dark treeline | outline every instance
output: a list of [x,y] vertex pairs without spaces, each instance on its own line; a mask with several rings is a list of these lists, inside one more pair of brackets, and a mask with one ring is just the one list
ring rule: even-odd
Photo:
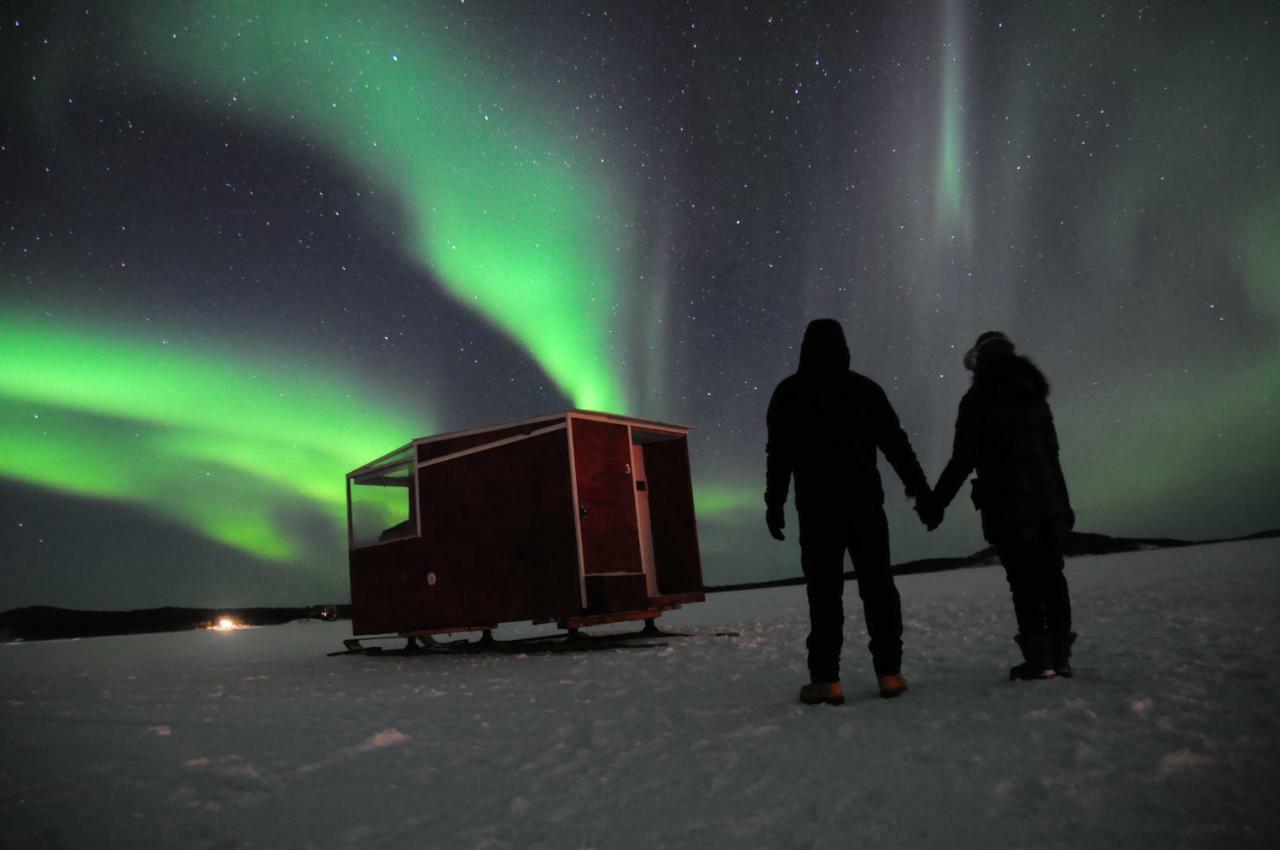
[[223,617],[229,617],[238,624],[249,626],[277,625],[302,619],[350,618],[350,605],[330,606],[317,605],[308,607],[268,608],[194,608],[170,607],[124,611],[91,611],[42,606],[25,607],[0,613],[0,639],[31,641],[189,630],[210,627]]

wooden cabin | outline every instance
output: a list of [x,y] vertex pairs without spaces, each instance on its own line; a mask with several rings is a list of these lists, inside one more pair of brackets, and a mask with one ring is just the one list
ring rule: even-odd
[[554,622],[565,628],[615,620],[652,619],[665,610],[704,599],[688,454],[687,427],[593,412],[568,411],[515,422],[421,438],[348,474],[347,481],[353,633],[414,635],[487,629],[512,621]]

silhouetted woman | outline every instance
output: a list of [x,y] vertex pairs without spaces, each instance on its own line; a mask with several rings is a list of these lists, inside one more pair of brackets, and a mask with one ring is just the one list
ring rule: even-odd
[[1015,353],[1013,342],[1001,332],[984,332],[965,356],[965,366],[973,371],[972,385],[959,404],[952,456],[932,493],[937,514],[950,503],[972,469],[977,471],[972,500],[981,512],[984,537],[996,546],[1011,590],[1019,634],[1015,637],[1025,660],[1010,671],[1010,679],[1038,679],[1072,675],[1069,661],[1074,640],[1068,586],[1063,571],[1063,544],[1075,521],[1059,460],[1059,447],[1048,401],[1048,380],[1030,360]]

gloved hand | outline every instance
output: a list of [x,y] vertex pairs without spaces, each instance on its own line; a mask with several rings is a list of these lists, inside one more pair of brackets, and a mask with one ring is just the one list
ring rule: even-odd
[[944,517],[944,510],[937,502],[931,494],[923,494],[917,498],[914,509],[924,525],[930,533],[940,526]]
[[785,535],[782,533],[785,526],[785,513],[782,505],[767,506],[766,513],[766,523],[772,537],[777,540],[785,540]]

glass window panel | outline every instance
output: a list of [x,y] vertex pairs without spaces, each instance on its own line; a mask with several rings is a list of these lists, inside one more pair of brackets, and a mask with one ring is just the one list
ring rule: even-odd
[[380,468],[350,479],[352,545],[357,546],[384,541],[416,536],[417,532],[416,522],[413,468],[411,464],[405,463],[398,466]]

